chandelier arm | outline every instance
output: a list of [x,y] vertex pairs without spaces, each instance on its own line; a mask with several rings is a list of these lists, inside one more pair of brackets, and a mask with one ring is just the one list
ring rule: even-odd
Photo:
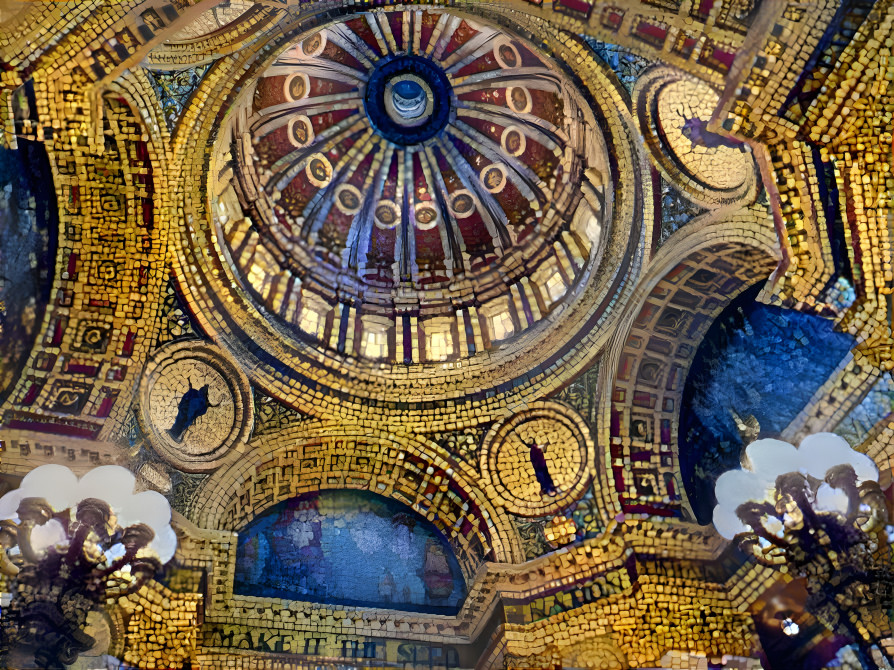
[[15,577],[20,571],[19,567],[14,564],[7,554],[5,547],[0,553],[0,573],[9,577]]
[[12,577],[18,574],[19,569],[9,557],[7,551],[16,546],[18,527],[12,520],[4,520],[0,522],[0,574]]
[[741,537],[739,541],[739,548],[749,555],[756,559],[761,564],[770,567],[777,567],[780,563],[780,561],[768,558],[759,544],[756,538],[756,534],[752,533]]
[[41,558],[34,549],[31,542],[31,534],[35,524],[31,521],[24,521],[19,525],[17,535],[17,542],[23,558],[28,562],[36,564],[40,562]]
[[71,541],[70,545],[65,557],[65,562],[70,565],[74,565],[83,552],[84,545],[91,529],[84,524],[80,524],[75,532],[75,534]]
[[105,577],[111,574],[129,564],[134,560],[138,552],[149,544],[151,539],[143,541],[141,537],[140,541],[128,544],[124,555],[117,559],[107,568],[102,571],[101,575]]
[[[760,525],[752,527],[756,535],[762,538],[777,548],[784,550],[789,548],[791,544],[783,538],[771,532],[765,525],[762,517],[757,521]],[[777,516],[772,518],[778,520]]]

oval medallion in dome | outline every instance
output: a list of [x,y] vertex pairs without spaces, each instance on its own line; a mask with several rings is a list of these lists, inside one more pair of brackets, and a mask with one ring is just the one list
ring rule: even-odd
[[[610,73],[591,56],[545,32],[529,42],[533,24],[518,32],[461,12],[397,7],[322,20],[311,29],[299,30],[245,84],[229,110],[222,111],[211,189],[212,240],[225,262],[202,275],[233,318],[210,330],[237,349],[274,350],[313,388],[339,389],[361,413],[377,402],[401,412],[407,404],[472,393],[492,398],[470,374],[489,371],[488,382],[514,389],[533,382],[532,370],[564,348],[573,348],[605,321],[642,249],[643,158],[631,140],[633,125]],[[292,401],[296,387],[280,375],[268,380],[274,394]]]

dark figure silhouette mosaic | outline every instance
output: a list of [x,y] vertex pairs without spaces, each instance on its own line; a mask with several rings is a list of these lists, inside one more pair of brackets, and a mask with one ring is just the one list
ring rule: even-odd
[[529,455],[537,480],[541,487],[541,491],[543,495],[554,496],[558,493],[554,484],[547,465],[544,453],[544,448],[540,445],[532,442],[527,445],[530,450]]
[[193,388],[189,379],[190,388],[181,398],[178,404],[178,412],[173,425],[167,432],[174,441],[178,443],[182,442],[185,433],[199,417],[203,416],[211,406],[208,395],[210,386],[206,384],[197,390]]

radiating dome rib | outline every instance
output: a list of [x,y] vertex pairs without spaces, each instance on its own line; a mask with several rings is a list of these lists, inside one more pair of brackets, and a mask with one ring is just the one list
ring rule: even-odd
[[368,81],[369,68],[361,69],[355,68],[348,64],[315,57],[305,57],[303,58],[291,58],[279,61],[268,69],[264,76],[286,76],[299,72],[304,72],[313,76],[355,85]]
[[[375,194],[380,192],[383,183],[386,175],[386,166],[390,164],[394,148],[386,144],[384,151],[378,151],[365,178],[364,186],[361,190],[363,196],[363,202],[359,211],[352,221],[346,244],[346,250],[343,254],[342,266],[357,269],[365,265],[366,253],[364,245],[369,239],[370,228],[373,224],[371,213],[375,199]],[[363,262],[360,262],[361,250]]]
[[492,49],[492,44],[499,37],[495,34],[480,33],[479,35],[470,39],[455,52],[444,59],[442,63],[444,70],[449,74],[453,75],[464,67]]
[[450,141],[438,138],[437,145],[446,159],[462,182],[465,188],[475,194],[480,204],[479,211],[490,234],[494,245],[494,251],[501,255],[511,244],[511,238],[506,227],[504,216],[500,216],[501,209],[491,194],[482,188],[477,177],[472,171],[471,167],[459,153]]
[[[317,142],[307,147],[295,149],[271,166],[271,177],[268,183],[268,192],[271,190],[269,185],[272,184],[272,190],[281,191],[306,167],[307,160],[315,153],[328,152],[344,140],[349,138],[358,133],[363,132],[367,133],[371,130],[368,122],[364,117],[352,115],[330,128],[328,133],[320,133],[316,138]],[[323,139],[328,141],[321,147],[318,142]]]
[[547,186],[534,171],[511,156],[507,155],[503,149],[490,138],[461,120],[453,123],[451,129],[458,137],[495,163],[501,163],[511,168],[520,181],[515,184],[532,203],[545,203],[547,199],[544,193]]
[[379,59],[380,55],[374,53],[370,47],[342,24],[338,24],[327,32],[329,39],[369,69],[372,69],[374,62]]
[[344,175],[348,174],[360,164],[367,155],[367,151],[381,142],[371,128],[367,128],[355,144],[360,146],[356,152],[349,151],[333,166],[330,180],[324,187],[320,189],[306,205],[302,212],[304,219],[304,227],[306,238],[313,243],[324,225],[331,209],[334,205],[333,193],[336,187],[343,182]]
[[[309,102],[302,100],[265,109],[261,114],[253,116],[249,126],[252,133],[257,137],[263,137],[287,125],[290,120],[294,118],[295,112],[300,112],[312,118],[323,113],[346,110],[360,111],[362,104],[359,93],[350,92],[316,98]],[[316,135],[316,139],[325,139],[327,130],[320,134]]]
[[495,88],[505,88],[512,85],[522,85],[526,87],[552,92],[560,91],[560,83],[557,75],[541,67],[526,67],[522,68],[516,68],[510,71],[501,69],[480,72],[461,77],[455,77],[454,91],[458,95],[484,87]]
[[[438,230],[442,237],[442,245],[444,252],[445,264],[449,273],[453,274],[457,269],[456,264],[459,264],[459,271],[463,270],[466,265],[462,250],[458,248],[455,237],[456,232],[455,225],[446,203],[446,186],[441,175],[430,149],[426,148],[424,151],[420,152],[428,181],[432,185],[441,219],[441,220],[450,224],[438,226]],[[455,256],[459,256],[458,260]]]

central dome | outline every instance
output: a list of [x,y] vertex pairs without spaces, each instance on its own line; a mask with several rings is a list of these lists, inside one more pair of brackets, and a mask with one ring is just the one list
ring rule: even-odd
[[644,193],[652,192],[650,178],[622,92],[610,71],[575,36],[557,35],[533,18],[522,28],[497,10],[410,8],[395,6],[353,14],[321,13],[313,27],[298,22],[281,33],[282,44],[268,44],[245,58],[244,76],[231,84],[232,94],[206,105],[196,123],[217,141],[209,163],[183,178],[207,179],[209,199],[187,201],[188,230],[178,251],[189,303],[203,317],[205,332],[251,366],[251,377],[268,393],[313,414],[361,417],[375,411],[394,418],[429,421],[445,398],[463,397],[477,420],[485,420],[493,398],[511,394],[529,399],[562,380],[548,372],[563,362],[591,360],[604,344],[645,254]]
[[[356,332],[361,338],[350,354],[394,362],[468,357],[533,325],[563,300],[580,279],[600,237],[603,206],[597,198],[586,199],[580,187],[587,167],[607,165],[600,135],[580,122],[586,106],[562,71],[522,41],[496,29],[450,13],[426,10],[377,12],[330,24],[300,39],[277,58],[256,83],[251,103],[235,122],[236,150],[241,168],[233,185],[239,204],[221,225],[234,260],[267,309],[300,333],[342,350]],[[341,312],[349,309],[360,324],[341,325]],[[425,331],[420,341],[405,348],[402,339],[418,340],[415,328]]]

